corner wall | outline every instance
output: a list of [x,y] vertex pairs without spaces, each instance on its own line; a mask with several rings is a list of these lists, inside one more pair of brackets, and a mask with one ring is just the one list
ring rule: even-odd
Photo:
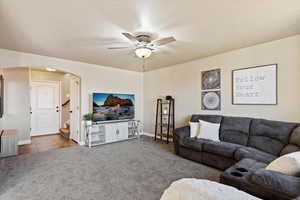
[[[299,106],[300,102],[300,35],[291,37],[230,52],[169,67],[144,73],[144,84],[143,88],[144,96],[144,116],[145,132],[154,133],[155,117],[155,109],[156,99],[161,96],[172,95],[175,99],[175,118],[177,127],[181,126],[187,123],[191,114],[199,113],[204,114],[221,114],[235,116],[242,116],[264,118],[276,120],[293,121],[300,122],[300,110]],[[231,105],[232,92],[231,75],[233,69],[236,69],[269,64],[273,64],[278,62],[278,105],[274,106],[252,105]],[[217,68],[221,68],[221,90],[222,106],[221,111],[201,111],[201,71],[204,71]]]
[[29,68],[11,68],[9,69],[3,69],[4,85],[4,114],[2,119],[1,117],[1,126],[6,129],[18,129],[18,137],[21,145],[22,144],[30,142],[30,97],[29,92],[30,88],[29,77]]

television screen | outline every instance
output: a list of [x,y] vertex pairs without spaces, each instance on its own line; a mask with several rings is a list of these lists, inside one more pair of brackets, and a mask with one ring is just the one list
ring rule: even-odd
[[135,98],[133,94],[118,94],[98,93],[93,93],[93,121],[99,121],[120,120],[133,119],[134,117],[135,112],[134,108],[135,102]]

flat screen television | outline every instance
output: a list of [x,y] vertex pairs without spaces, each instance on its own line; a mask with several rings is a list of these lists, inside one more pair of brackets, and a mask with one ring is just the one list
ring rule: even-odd
[[135,98],[134,94],[120,94],[100,93],[93,93],[93,121],[104,121],[119,120],[123,120],[134,119],[135,113]]
[[4,109],[4,82],[3,77],[4,76],[0,75],[0,118],[2,118]]

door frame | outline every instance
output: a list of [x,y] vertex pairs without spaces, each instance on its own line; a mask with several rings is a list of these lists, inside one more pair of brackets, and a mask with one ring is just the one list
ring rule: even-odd
[[[30,113],[32,110],[31,104],[32,102],[32,98],[31,100],[32,94],[32,86],[33,84],[31,83],[58,83],[59,89],[59,99],[58,97],[59,101],[58,103],[59,105],[59,111],[60,109],[59,116],[59,129],[61,126],[62,110],[61,101],[62,103],[61,86],[61,81],[57,81],[43,80],[30,80],[30,96],[29,94],[30,98]],[[33,135],[32,132],[31,123],[32,125],[32,114],[30,114],[30,137],[35,136],[40,136],[38,135]],[[43,135],[50,135],[57,134],[59,133],[47,133],[45,134]]]
[[[75,80],[76,83],[78,80],[78,86],[77,97],[76,97],[78,100],[77,110],[78,112],[78,137],[76,139],[72,138],[71,137],[71,127],[70,128],[70,139],[74,140],[76,142],[81,145],[83,135],[82,137],[81,127],[82,129],[81,118],[81,103],[82,99],[81,94],[81,78],[79,76],[75,76],[73,75],[70,79],[70,101],[71,99],[71,87],[72,81],[71,79]],[[71,107],[71,103],[70,105],[70,109],[72,109]],[[71,116],[70,115],[70,120],[71,120]],[[70,126],[71,124],[71,122],[70,121]]]

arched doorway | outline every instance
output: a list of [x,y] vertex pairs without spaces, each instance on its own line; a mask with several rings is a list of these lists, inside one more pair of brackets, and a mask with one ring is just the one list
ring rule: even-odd
[[[4,115],[1,121],[3,129],[18,129],[19,135],[19,145],[31,144],[33,137],[37,138],[36,136],[41,137],[47,135],[54,135],[59,133],[61,129],[69,129],[67,134],[63,136],[76,142],[80,142],[80,86],[81,82],[79,77],[73,74],[51,68],[35,67],[10,67],[8,68],[2,68],[2,73],[4,77]],[[44,147],[43,150],[52,149],[48,147]],[[59,146],[53,144],[53,148],[57,148]],[[69,146],[64,143],[62,146]]]

